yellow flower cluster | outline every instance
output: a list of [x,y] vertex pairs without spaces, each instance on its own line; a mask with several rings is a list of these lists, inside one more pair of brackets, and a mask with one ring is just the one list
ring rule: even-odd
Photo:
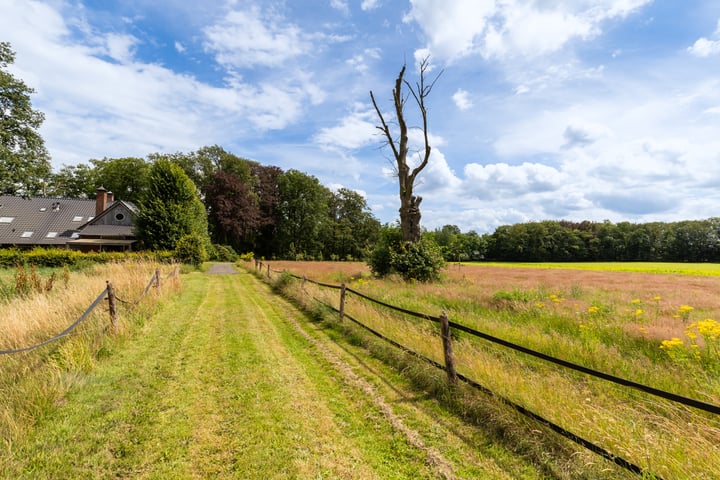
[[589,314],[594,314],[599,312],[600,308],[597,306],[593,306],[595,305],[588,307],[588,310],[587,310]]
[[671,350],[677,347],[681,347],[684,346],[684,342],[680,339],[676,337],[671,338],[673,339],[667,340],[663,340],[661,345],[660,348],[666,350]]
[[712,319],[708,318],[708,319],[703,320],[690,324],[686,330],[686,335],[692,339],[696,339],[699,333],[706,341],[717,341],[720,337],[720,323]]

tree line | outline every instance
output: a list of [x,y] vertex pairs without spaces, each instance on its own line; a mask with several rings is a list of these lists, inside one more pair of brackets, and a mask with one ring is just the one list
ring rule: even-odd
[[[94,159],[85,164],[66,166],[48,176],[43,193],[48,196],[79,198],[93,198],[98,185],[114,193],[115,198],[136,203],[140,208],[139,231],[146,247],[157,249],[174,249],[177,238],[166,233],[187,222],[179,219],[206,215],[207,232],[212,243],[230,246],[238,253],[251,252],[266,258],[315,259],[336,260],[363,259],[380,234],[381,224],[371,213],[365,199],[357,192],[343,188],[333,191],[321,184],[317,178],[296,170],[284,171],[278,167],[264,165],[235,155],[218,146],[208,146],[189,153],[151,154],[144,159],[135,157]],[[189,199],[168,216],[166,212],[187,189],[168,170],[167,164],[176,165],[192,186],[192,192],[204,208],[200,212]],[[141,234],[152,227],[156,231]],[[168,218],[162,222],[158,221],[164,216]],[[154,165],[166,165],[158,169]]]
[[624,222],[614,223],[607,220],[601,222],[542,221],[500,226],[491,234],[479,235],[475,232],[461,233],[457,226],[447,225],[428,233],[440,247],[447,261],[480,260],[531,262],[581,262],[604,261],[635,262],[720,262],[720,217],[701,220],[691,220],[667,223],[663,222],[637,223]]

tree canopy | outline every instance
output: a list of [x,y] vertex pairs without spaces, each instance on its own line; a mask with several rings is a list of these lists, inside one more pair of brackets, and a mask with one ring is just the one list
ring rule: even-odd
[[198,197],[196,187],[179,166],[165,159],[158,159],[152,166],[150,170],[148,188],[140,199],[140,211],[136,218],[136,233],[143,243],[144,247],[153,250],[174,250],[178,241],[188,235],[197,235],[207,238],[207,217],[204,206]]
[[29,195],[37,195],[43,193],[45,181],[51,172],[50,157],[45,147],[43,138],[38,131],[44,119],[43,113],[33,109],[30,98],[34,90],[8,72],[6,68],[14,62],[15,55],[9,43],[0,41],[0,193],[14,195],[18,194]]

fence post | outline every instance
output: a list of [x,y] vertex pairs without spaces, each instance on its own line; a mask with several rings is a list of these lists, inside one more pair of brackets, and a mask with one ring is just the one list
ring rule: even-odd
[[301,290],[304,294],[306,291],[306,282],[307,280],[305,274],[303,274],[301,282]]
[[269,279],[271,275],[270,274],[270,266],[268,263],[267,268],[267,276]]
[[161,279],[160,270],[156,268],[155,275],[155,282],[156,290],[159,297],[161,293]]
[[118,321],[117,306],[115,292],[114,287],[110,281],[106,281],[110,317],[111,329],[113,333],[118,333]]
[[345,309],[346,289],[346,284],[342,282],[340,292],[339,314],[339,318],[341,322],[343,321],[345,313]]
[[458,381],[457,373],[455,367],[455,362],[452,344],[450,327],[448,318],[446,312],[443,310],[440,316],[441,332],[447,377],[450,384],[456,385]]

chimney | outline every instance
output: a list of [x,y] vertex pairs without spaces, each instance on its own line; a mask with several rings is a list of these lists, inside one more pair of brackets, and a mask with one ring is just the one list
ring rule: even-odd
[[99,187],[96,191],[96,205],[95,216],[100,215],[107,207],[107,191],[104,187]]
[[114,195],[113,192],[108,191],[107,194],[107,206],[109,206],[113,203],[114,199]]

